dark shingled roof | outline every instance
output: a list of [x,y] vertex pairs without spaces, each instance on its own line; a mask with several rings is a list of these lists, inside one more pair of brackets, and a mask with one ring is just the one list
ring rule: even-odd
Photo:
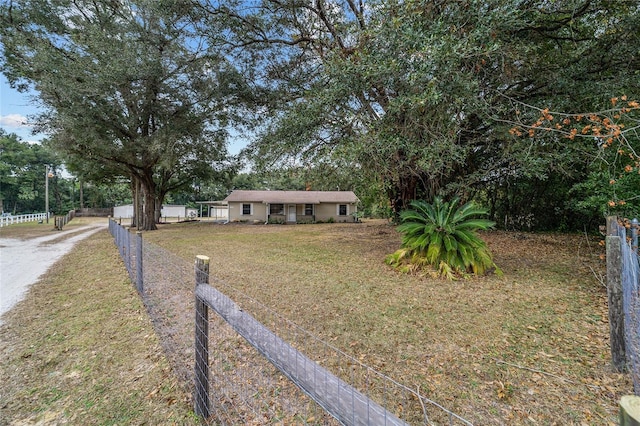
[[355,194],[351,191],[286,191],[242,190],[235,190],[223,201],[230,202],[256,202],[274,204],[309,204],[332,203],[355,203],[359,201]]

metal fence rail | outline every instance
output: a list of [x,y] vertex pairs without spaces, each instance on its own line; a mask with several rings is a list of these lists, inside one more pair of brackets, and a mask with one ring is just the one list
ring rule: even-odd
[[[196,305],[206,306],[212,309],[226,321],[238,334],[244,338],[287,377],[335,418],[344,424],[362,425],[375,424],[402,425],[406,424],[390,412],[309,358],[279,337],[222,293],[208,285],[208,268],[205,274],[199,269],[195,275],[205,276],[206,282],[196,282]],[[201,358],[196,358],[196,365],[208,366],[208,351],[204,347],[208,339],[207,327],[200,327],[200,332],[196,334],[196,343],[200,342],[202,348],[196,347],[196,352]],[[195,375],[199,380],[199,386],[208,395],[209,383],[208,373]],[[197,308],[196,319],[203,323],[208,323],[207,309]],[[197,405],[197,412],[209,414],[209,409],[199,409]],[[202,397],[201,401],[206,404],[206,400]],[[201,372],[206,368],[200,368]]]
[[142,240],[141,234],[133,234],[112,220],[110,229],[132,280],[140,291],[174,372],[193,393],[196,412],[210,424],[308,424],[313,425],[364,424],[471,425],[468,421],[411,389],[376,371],[320,339],[224,282],[196,267],[195,278],[193,263],[184,261],[162,248]]
[[[409,424],[422,425],[470,425],[470,422],[420,394],[417,389],[410,389],[368,366],[297,325],[223,281],[215,278],[212,272],[211,278],[218,305],[232,304],[226,307],[222,306],[223,316],[231,317],[230,324],[241,323],[237,328],[244,328],[244,333],[252,335],[246,340],[252,341],[253,346],[260,347],[263,341],[265,346],[276,347],[275,355],[264,354],[264,350],[257,349],[281,371],[288,370],[293,371],[292,382],[305,381],[304,375],[311,371],[312,378],[307,378],[307,385],[323,387],[325,383],[317,378],[326,370],[335,377],[326,383],[327,387],[332,383],[345,383],[357,390],[361,395],[353,395],[341,388],[334,387],[332,392],[325,391],[335,398],[353,402],[351,406],[342,407],[337,410],[343,410],[340,419],[342,424],[394,424],[396,417]],[[366,397],[373,404],[378,404],[386,409],[376,416],[372,413],[367,422],[359,422],[362,416],[354,398]],[[313,398],[321,405],[330,412],[324,400]],[[261,324],[254,329],[251,324],[254,318]],[[291,363],[281,369],[282,363]],[[305,392],[314,395],[301,386]]]

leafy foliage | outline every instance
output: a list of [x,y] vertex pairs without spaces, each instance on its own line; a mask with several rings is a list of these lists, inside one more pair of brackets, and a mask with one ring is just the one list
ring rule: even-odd
[[[49,170],[53,173],[49,181],[51,194],[59,195],[60,186],[65,184],[64,180],[58,178],[56,171],[60,166],[60,161],[47,147],[37,144],[32,144],[22,141],[14,134],[8,134],[0,127],[0,204],[1,210],[15,214],[44,212],[45,200],[45,172]],[[60,211],[62,207],[62,200],[57,197],[52,197],[51,209]]]
[[562,140],[568,147],[582,145],[584,152],[589,160],[586,166],[586,177],[571,188],[568,194],[581,194],[572,209],[582,212],[592,212],[601,217],[606,215],[637,216],[640,212],[640,195],[637,190],[640,186],[640,138],[638,132],[640,128],[640,103],[625,96],[611,98],[609,108],[596,112],[571,114],[559,112],[552,112],[548,109],[533,108],[527,104],[522,106],[540,114],[535,122],[529,123],[521,121],[509,131],[518,138],[545,142],[551,139]]
[[385,262],[405,272],[429,266],[435,267],[440,275],[451,279],[457,274],[471,273],[481,275],[492,269],[499,273],[500,271],[495,264],[485,242],[477,235],[476,231],[489,229],[494,226],[494,222],[476,216],[486,215],[486,211],[470,202],[459,207],[460,199],[456,198],[449,202],[444,202],[440,197],[436,197],[432,205],[417,199],[411,203],[412,210],[406,210],[401,213],[402,222],[397,228],[402,234],[402,248],[387,257]]
[[191,186],[195,179],[209,179],[226,167],[226,127],[233,118],[231,111],[237,95],[242,91],[242,79],[238,72],[216,52],[208,50],[207,44],[196,34],[197,20],[193,4],[185,2],[160,2],[145,0],[109,2],[50,0],[23,0],[0,6],[0,35],[3,41],[3,55],[0,68],[11,84],[21,89],[31,87],[37,90],[45,111],[39,118],[40,127],[49,133],[56,148],[67,157],[84,179],[93,181],[124,177],[142,189],[144,197],[144,229],[155,230],[155,216],[167,192]]
[[[542,142],[512,138],[505,122],[513,119],[517,109],[512,102],[551,103],[566,111],[590,110],[598,103],[593,91],[638,93],[639,64],[636,59],[640,13],[634,2],[602,0],[557,2],[498,0],[446,0],[435,2],[424,0],[355,2],[344,0],[306,3],[293,0],[260,0],[231,14],[234,26],[230,31],[233,46],[251,49],[257,82],[264,83],[272,98],[260,119],[260,132],[251,149],[257,167],[276,167],[280,165],[348,162],[354,174],[365,175],[378,195],[370,200],[385,199],[385,208],[397,214],[413,199],[458,195],[490,201],[492,218],[501,223],[544,212],[545,220],[532,223],[532,227],[575,226],[583,220],[566,220],[578,199],[566,204],[558,194],[556,182],[565,182],[567,190],[587,177],[591,153],[587,141],[568,145],[561,138]],[[522,212],[519,199],[535,200],[531,211]],[[220,2],[232,10],[237,2],[230,0]]]
[[[638,54],[640,13],[635,1],[590,0],[544,1],[486,0],[376,0],[368,1],[230,0],[187,2],[136,0],[109,2],[54,0],[16,0],[0,6],[0,31],[3,47],[0,69],[16,88],[34,88],[46,110],[39,123],[65,157],[67,168],[87,182],[132,180],[132,188],[142,187],[148,205],[158,204],[168,193],[187,200],[197,187],[202,194],[223,192],[237,166],[226,159],[225,144],[229,136],[252,140],[247,153],[254,172],[304,169],[303,173],[269,186],[354,189],[361,196],[366,213],[398,216],[411,200],[456,195],[489,206],[489,218],[511,228],[546,229],[557,227],[582,228],[581,224],[601,220],[602,208],[593,204],[592,189],[603,186],[593,180],[606,171],[593,159],[600,155],[592,134],[580,140],[553,134],[544,138],[518,137],[508,131],[514,121],[534,122],[537,116],[519,105],[543,105],[568,114],[599,110],[599,94],[625,93],[636,100],[640,94]],[[614,210],[632,210],[637,176],[628,173],[611,175]],[[255,133],[228,132],[230,124]]]
[[82,182],[68,175],[59,158],[50,147],[49,140],[39,144],[24,142],[15,134],[8,134],[0,127],[0,211],[17,214],[45,212],[45,173],[49,172],[48,182],[50,211],[56,214],[64,214],[71,210],[84,207],[103,208],[131,202],[128,185],[118,181],[102,182]]

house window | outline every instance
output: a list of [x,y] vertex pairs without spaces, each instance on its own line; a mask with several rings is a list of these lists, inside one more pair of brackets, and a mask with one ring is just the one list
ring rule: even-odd
[[304,213],[306,216],[312,216],[313,214],[313,204],[305,204],[305,208]]
[[250,204],[242,204],[242,215],[251,215],[252,213],[252,205]]
[[270,214],[275,215],[284,215],[284,204],[270,204]]
[[342,204],[338,205],[338,215],[341,216],[346,216],[348,213],[347,205],[345,204]]

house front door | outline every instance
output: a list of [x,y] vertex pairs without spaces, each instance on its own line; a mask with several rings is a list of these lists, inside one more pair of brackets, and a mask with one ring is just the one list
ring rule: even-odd
[[296,217],[296,205],[289,205],[288,208],[288,216],[287,221],[290,222],[296,222],[297,218]]

